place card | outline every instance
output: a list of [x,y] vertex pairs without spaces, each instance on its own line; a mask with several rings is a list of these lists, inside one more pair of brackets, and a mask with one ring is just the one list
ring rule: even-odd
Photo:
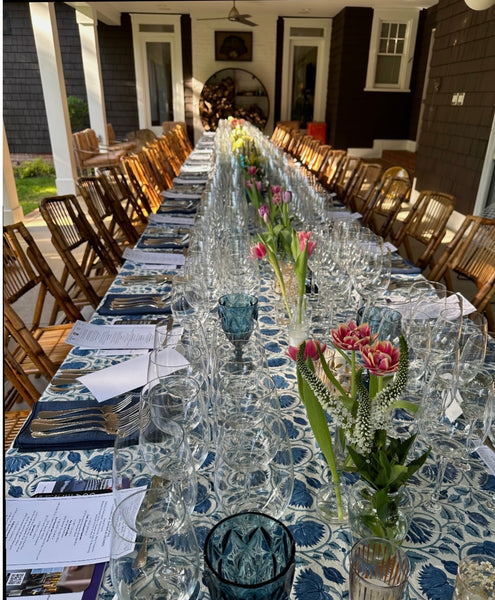
[[[148,373],[149,353],[147,353],[120,363],[77,378],[82,383],[86,386],[95,397],[97,401],[101,402],[130,391],[144,386],[148,380]],[[176,349],[167,347],[163,352],[167,352],[167,362],[169,366],[167,370],[163,375],[171,374],[184,365],[184,358]]]
[[192,227],[194,225],[195,217],[185,217],[174,216],[163,214],[150,214],[149,217],[149,222],[152,223],[172,225],[180,225]]
[[89,323],[78,320],[74,325],[65,340],[65,343],[83,348],[107,350],[116,349],[152,349],[154,343],[155,325],[102,325]]
[[134,263],[141,264],[154,264],[182,266],[185,264],[185,256],[181,253],[160,252],[148,251],[126,248],[123,254],[124,259],[129,260]]

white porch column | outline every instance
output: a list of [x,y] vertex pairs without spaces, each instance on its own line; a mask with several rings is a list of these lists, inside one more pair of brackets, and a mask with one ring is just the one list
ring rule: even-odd
[[23,210],[19,203],[11,160],[4,124],[3,125],[3,225],[12,224],[23,220]]
[[66,96],[66,92],[54,6],[54,2],[29,2],[30,10],[34,36],[38,59],[52,151],[56,176],[57,194],[75,194],[75,182],[77,178],[76,162],[73,150],[71,130]]
[[106,115],[98,38],[97,27],[98,21],[95,9],[89,6],[76,6],[76,19],[78,24],[81,46],[83,67],[88,103],[88,107],[91,127],[104,145],[108,143]]

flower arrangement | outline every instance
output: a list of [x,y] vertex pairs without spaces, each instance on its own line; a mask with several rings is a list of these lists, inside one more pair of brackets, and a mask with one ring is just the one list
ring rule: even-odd
[[[370,524],[374,535],[386,536],[387,531],[380,518],[387,510],[389,495],[399,490],[414,473],[423,465],[428,455],[429,449],[419,457],[406,462],[416,436],[401,441],[392,437],[388,433],[391,409],[400,407],[415,411],[416,406],[400,399],[407,385],[408,351],[405,339],[401,336],[398,349],[387,341],[380,341],[371,332],[368,324],[357,325],[353,321],[331,330],[332,346],[349,370],[350,378],[348,385],[344,385],[330,368],[325,356],[325,347],[313,340],[304,341],[298,348],[290,348],[289,353],[296,361],[299,392],[306,409],[312,430],[330,469],[335,490],[339,520],[343,520],[344,510],[339,482],[339,471],[334,453],[332,437],[325,412],[331,415],[333,424],[345,438],[348,454],[343,466],[344,470],[357,473],[370,487],[369,495],[376,512],[376,522]],[[319,361],[326,383],[316,373],[316,365]],[[370,378],[367,386],[364,379],[365,369]]]

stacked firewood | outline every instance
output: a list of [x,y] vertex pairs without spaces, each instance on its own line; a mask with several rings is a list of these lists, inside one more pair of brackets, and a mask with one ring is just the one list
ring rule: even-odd
[[235,101],[235,85],[232,77],[228,77],[216,83],[205,85],[202,91],[199,104],[200,115],[203,126],[207,131],[212,130],[216,130],[220,119],[225,119],[231,116],[245,119],[261,129],[265,126],[267,119],[262,110],[258,105],[254,104],[247,106],[236,106]]

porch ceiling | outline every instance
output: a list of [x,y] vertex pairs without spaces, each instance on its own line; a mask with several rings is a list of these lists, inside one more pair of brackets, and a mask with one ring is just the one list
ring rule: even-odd
[[[236,6],[240,13],[252,15],[252,20],[261,19],[265,16],[304,17],[333,17],[346,6],[382,8],[427,8],[436,4],[439,0],[303,0],[243,0],[236,0]],[[214,17],[226,17],[232,4],[232,0],[199,0],[185,1],[181,0],[151,1],[142,0],[133,2],[97,2],[93,3],[71,2],[66,3],[74,7],[86,4],[93,6],[97,10],[100,20],[109,24],[117,25],[120,18],[120,13],[153,13],[166,14],[189,13],[195,18]]]

